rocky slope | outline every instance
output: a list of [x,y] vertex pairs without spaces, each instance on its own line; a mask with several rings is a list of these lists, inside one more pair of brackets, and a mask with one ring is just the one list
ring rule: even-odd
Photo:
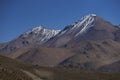
[[[111,23],[106,21],[98,16],[95,15],[95,14],[91,14],[84,17],[78,21],[73,24],[67,26],[62,30],[60,32],[58,31],[44,29],[40,27],[38,28],[34,28],[34,29],[23,34],[18,38],[2,46],[1,51],[3,54],[9,57],[32,64],[42,66],[47,66],[51,67],[60,66],[65,67],[80,68],[90,70],[105,70],[105,68],[108,72],[111,69],[111,71],[114,71],[114,69],[119,71],[119,69],[118,67],[114,67],[110,68],[110,66],[114,65],[115,63],[115,66],[120,66],[117,64],[120,60],[120,27],[112,25]],[[8,49],[12,50],[7,53],[3,51],[10,50]],[[16,48],[16,44],[18,49],[14,48],[14,44]]]
[[40,45],[44,43],[49,40],[49,39],[53,37],[61,31],[59,30],[53,30],[47,29],[43,27],[39,26],[40,27],[36,27],[26,32],[25,32],[17,38],[7,43],[1,44],[0,47],[0,51],[4,52],[2,51],[9,52],[14,51],[19,48],[27,46],[31,47],[32,45],[32,47],[38,45]]
[[73,47],[71,46],[75,47],[76,45],[77,44],[81,42],[82,41],[92,41],[107,40],[114,40],[119,41],[119,37],[118,37],[120,33],[120,30],[119,32],[120,28],[119,27],[115,27],[110,23],[95,15],[95,14],[92,14],[88,15],[82,18],[82,19],[75,23],[67,26],[68,27],[64,27],[66,28],[60,32],[55,38],[47,42],[46,45],[52,47],[64,47],[68,46],[66,47],[70,46]]

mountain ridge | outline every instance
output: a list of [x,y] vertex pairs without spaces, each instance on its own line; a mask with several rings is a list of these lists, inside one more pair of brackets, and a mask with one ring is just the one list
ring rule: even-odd
[[[13,43],[8,43],[6,47],[3,46],[0,53],[1,53],[6,56],[11,57],[11,58],[26,62],[34,65],[54,67],[58,66],[67,67],[78,68],[82,68],[88,70],[104,70],[104,68],[108,67],[108,66],[120,61],[120,37],[119,39],[120,33],[120,28],[115,26],[98,16],[94,14],[90,14],[80,19],[79,21],[69,25],[64,28],[63,30],[59,31],[60,30],[56,31],[54,30],[52,31],[50,30],[50,33],[46,34],[46,32],[49,32],[49,30],[44,29],[41,27],[37,27],[25,33],[19,37],[17,41],[16,39],[16,45],[14,40],[13,39]],[[11,47],[14,49],[10,50],[6,55],[6,51],[8,48],[9,50],[11,45],[20,46],[23,40],[25,40],[24,44],[25,45],[17,48]],[[52,36],[44,42],[44,40],[41,40],[46,36],[42,33],[44,33],[47,35],[51,35],[52,33]],[[28,40],[32,42],[30,43],[33,45],[28,45]],[[27,37],[26,39],[26,35],[30,35]],[[19,41],[21,43],[18,45]],[[43,43],[41,42],[39,41],[43,41]],[[118,67],[117,70],[119,70]],[[114,69],[111,70],[114,71]],[[33,31],[32,33],[30,32]],[[40,35],[38,34],[41,33]],[[117,63],[116,66],[118,65]]]
[[62,30],[56,37],[55,35],[56,39],[54,37],[54,39],[47,42],[47,45],[52,47],[55,46],[53,47],[57,46],[55,47],[61,47],[67,44],[67,43],[71,43],[77,41],[77,39],[80,43],[80,40],[94,40],[111,39],[115,38],[112,36],[114,36],[113,31],[114,33],[117,29],[117,27],[115,27],[111,24],[99,17],[95,15],[91,15],[93,14],[89,15],[88,15],[84,17],[80,20],[79,21],[74,23],[74,24],[69,25]]
[[0,49],[1,50],[6,51],[10,52],[8,51],[13,51],[22,47],[29,46],[34,46],[34,44],[37,45],[35,44],[40,45],[42,44],[48,40],[53,37],[61,31],[59,30],[46,29],[45,27],[39,26],[40,27],[36,27],[32,29],[25,32],[19,36],[15,39],[12,40],[12,41],[1,44]]

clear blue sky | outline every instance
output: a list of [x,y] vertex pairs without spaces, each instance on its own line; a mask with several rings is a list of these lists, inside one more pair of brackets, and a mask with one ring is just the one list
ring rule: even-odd
[[0,43],[12,40],[13,39],[20,35],[22,33],[34,27],[42,25],[43,26],[47,28],[54,29],[62,29],[67,25],[72,23],[78,20],[82,17],[88,14],[94,13],[103,18],[106,20],[107,20],[116,25],[120,24],[120,0],[0,0]]

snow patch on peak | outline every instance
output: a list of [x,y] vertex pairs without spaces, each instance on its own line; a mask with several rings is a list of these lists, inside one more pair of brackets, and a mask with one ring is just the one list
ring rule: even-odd
[[44,28],[41,26],[38,27],[36,27],[31,30],[34,31],[39,31]]
[[36,27],[29,31],[36,33],[39,33],[41,30],[45,29],[45,28],[41,26],[37,26],[39,27]]
[[28,32],[26,32],[22,34],[27,35],[31,33],[36,33],[37,34],[43,29],[45,28],[41,26],[37,26],[39,27],[31,28],[33,29],[26,31]]
[[51,32],[52,32],[56,35],[59,31],[60,33],[60,30],[51,30],[41,26],[37,26],[39,27],[36,27],[24,33],[25,34],[35,33],[36,34],[45,34]]
[[96,14],[89,14],[92,16],[96,16]]
[[76,22],[67,26],[60,32],[59,36],[62,35],[64,35],[66,33],[67,34],[71,33],[75,34],[75,37],[85,32],[91,27],[94,25],[94,21],[95,21],[96,14],[90,14],[86,16],[85,16]]
[[42,42],[45,42],[51,38],[57,35],[61,30],[53,30],[47,29],[41,26],[37,27],[36,27],[24,33],[23,33],[21,37],[28,38],[30,38],[35,41],[40,42],[38,41]]
[[44,29],[42,33],[41,34],[45,37],[41,38],[40,42],[41,41],[44,41],[49,39],[57,35],[60,31],[61,30],[54,30]]
[[61,32],[60,34],[62,35],[66,33],[68,34],[71,33],[75,34],[75,37],[79,35],[84,33],[85,32],[91,27],[94,25],[94,21],[95,21],[96,14],[90,14],[86,16],[85,16],[76,22],[68,26],[62,31]]
[[80,31],[74,36],[78,36],[78,35],[83,33],[87,31],[89,28],[93,26],[93,22],[95,21],[95,16],[97,15],[93,14],[91,14],[86,16],[79,22],[77,23],[79,24],[75,24],[81,28]]
[[79,22],[74,23],[74,27],[72,28],[78,27],[82,27],[80,26],[84,24],[87,23],[85,24],[92,22],[93,20],[96,16],[96,14],[90,14],[86,16],[85,16],[78,21]]

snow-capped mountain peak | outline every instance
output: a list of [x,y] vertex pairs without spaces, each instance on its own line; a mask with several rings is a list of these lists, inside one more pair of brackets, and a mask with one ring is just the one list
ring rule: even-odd
[[33,42],[44,43],[45,42],[56,35],[61,31],[59,30],[54,30],[48,29],[44,27],[40,26],[39,26],[37,27],[36,27],[22,34],[20,37],[27,39],[29,39],[33,41]]
[[95,20],[95,16],[97,16],[95,14],[92,14],[88,15],[82,18],[75,24],[74,25],[73,29],[74,28],[84,26],[85,27],[89,25]]
[[73,29],[80,28],[79,34],[78,32],[76,35],[76,36],[85,32],[91,27],[95,24],[92,23],[94,23],[96,15],[95,14],[92,14],[88,15],[82,18],[81,20],[77,22],[78,23],[74,25]]
[[90,14],[86,16],[85,16],[73,24],[72,24],[68,26],[62,31],[61,30],[61,35],[62,35],[67,32],[68,34],[71,33],[75,33],[75,37],[86,32],[88,29],[94,25],[94,21],[95,21],[96,14]]
[[40,26],[33,28],[30,30],[24,33],[24,34],[28,34],[32,32],[37,34],[38,33],[42,30],[45,29],[44,27]]
[[36,27],[31,30],[33,31],[37,32],[36,33],[43,29],[43,27],[41,26],[37,27]]
[[40,26],[36,27],[24,33],[24,34],[28,34],[33,33],[37,35],[38,34],[44,34],[42,35],[47,34],[50,32],[53,34],[51,35],[55,35],[59,33],[60,31],[61,30],[57,30],[51,29],[53,30],[49,29],[45,28],[46,27],[44,27]]

